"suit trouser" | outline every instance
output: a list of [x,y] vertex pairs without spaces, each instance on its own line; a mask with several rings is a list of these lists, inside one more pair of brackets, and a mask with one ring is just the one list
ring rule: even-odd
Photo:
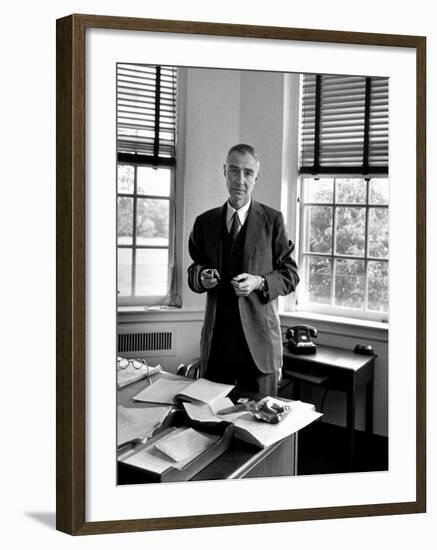
[[227,303],[218,311],[212,341],[211,350],[205,375],[208,379],[218,382],[230,384],[236,384],[238,391],[273,396],[277,396],[277,372],[264,374],[257,367],[249,350],[239,316],[238,303],[235,299],[232,303]]

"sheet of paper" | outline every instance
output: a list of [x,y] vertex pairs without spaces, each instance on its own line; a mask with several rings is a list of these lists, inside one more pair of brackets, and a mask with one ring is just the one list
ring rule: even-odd
[[174,399],[177,394],[183,391],[186,387],[192,383],[191,379],[183,380],[174,380],[163,378],[161,378],[138,393],[138,394],[132,398],[137,401],[154,403],[173,404],[175,400]]
[[183,406],[187,413],[189,417],[193,420],[203,422],[220,422],[222,418],[218,418],[214,413],[209,405],[201,403],[184,402]]
[[246,411],[241,411],[224,415],[217,414],[218,412],[233,406],[232,401],[227,397],[216,400],[209,405],[204,403],[199,403],[185,402],[182,404],[191,420],[203,422],[219,422],[223,421],[232,422],[237,418],[246,413]]
[[177,433],[155,444],[155,447],[173,460],[173,461],[178,463],[184,460],[190,460],[198,456],[209,448],[217,438],[212,438],[198,432],[191,428]]
[[233,385],[217,383],[203,378],[201,378],[191,383],[183,392],[183,397],[192,401],[196,401],[210,404],[218,399],[222,398],[228,394],[234,387]]
[[121,405],[117,407],[117,445],[121,445],[129,441],[137,439],[143,440],[153,434],[154,429],[162,423],[171,410],[171,406],[152,406],[145,408],[128,408]]
[[233,403],[229,397],[225,397],[217,399],[210,404],[210,407],[213,413],[216,414],[220,411],[233,406]]
[[[124,463],[139,467],[155,473],[160,474],[170,467],[176,467],[181,468],[190,461],[188,460],[184,461],[176,465],[170,458],[166,456],[152,445],[142,450],[133,454],[122,460]],[[166,438],[171,437],[176,433],[184,430],[187,428],[178,428],[180,429],[175,429],[161,438],[160,441],[163,442]]]
[[[299,402],[293,402],[291,411],[282,421],[277,424],[271,424],[257,420],[250,413],[246,413],[233,423],[238,430],[237,437],[244,440],[252,443],[259,442],[259,445],[264,447],[272,444],[296,432],[322,416],[322,414],[315,411],[313,406],[308,406],[308,404]],[[245,432],[249,434],[249,436],[245,436]]]

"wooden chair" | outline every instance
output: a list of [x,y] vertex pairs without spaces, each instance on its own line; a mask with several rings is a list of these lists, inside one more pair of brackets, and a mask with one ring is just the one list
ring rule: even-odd
[[183,376],[194,379],[198,379],[200,375],[200,358],[195,358],[187,364],[182,363],[182,364],[178,366],[177,370],[177,374]]

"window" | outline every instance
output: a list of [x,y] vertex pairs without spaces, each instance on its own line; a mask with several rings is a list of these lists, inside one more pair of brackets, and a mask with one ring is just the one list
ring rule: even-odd
[[118,291],[119,303],[125,305],[138,304],[151,305],[168,303],[179,305],[173,276],[174,256],[174,208],[176,152],[176,112],[177,70],[173,67],[152,66],[120,63],[117,68],[117,239]]
[[388,80],[383,78],[320,75],[304,75],[301,86],[300,169],[299,254],[301,281],[298,293],[298,310],[386,321],[388,312],[389,214],[388,145]]

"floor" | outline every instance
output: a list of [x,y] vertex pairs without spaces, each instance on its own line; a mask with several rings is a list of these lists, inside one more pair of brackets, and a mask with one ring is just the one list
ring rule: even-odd
[[[346,432],[345,428],[321,421],[317,421],[299,432],[298,475],[304,475],[346,472]],[[356,430],[355,437],[355,462],[354,471],[383,471],[388,469],[388,438]]]

